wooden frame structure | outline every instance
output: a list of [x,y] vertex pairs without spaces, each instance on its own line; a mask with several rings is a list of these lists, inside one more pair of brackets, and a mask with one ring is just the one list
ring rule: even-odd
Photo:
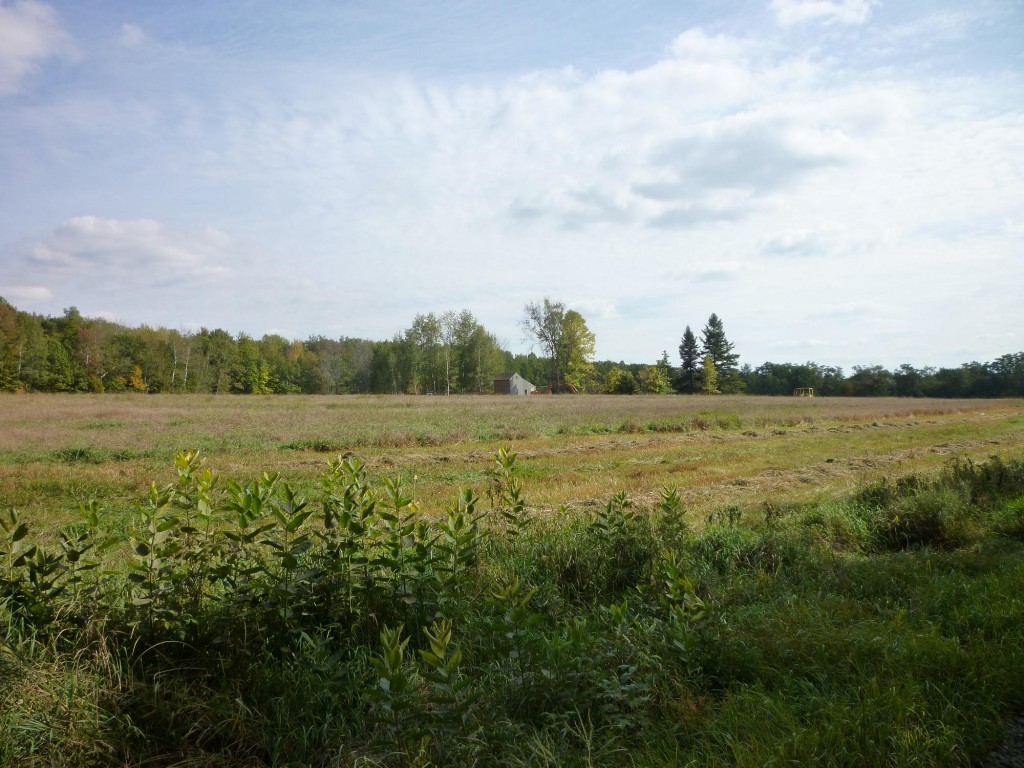
[[799,387],[793,390],[793,397],[814,397],[814,391],[813,387]]

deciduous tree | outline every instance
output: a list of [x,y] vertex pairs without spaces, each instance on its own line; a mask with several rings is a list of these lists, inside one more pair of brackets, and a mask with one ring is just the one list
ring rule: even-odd
[[576,381],[582,382],[590,376],[590,365],[595,346],[595,338],[581,314],[573,310],[567,310],[563,302],[554,302],[545,297],[542,303],[531,302],[525,306],[522,327],[527,337],[538,343],[550,361],[551,382],[555,391],[561,391],[563,384],[567,382],[577,386]]
[[564,381],[581,391],[585,390],[588,384],[594,377],[594,370],[591,362],[595,351],[595,336],[589,329],[582,315],[574,310],[568,310],[565,314],[563,321],[562,345],[561,358],[564,362]]
[[702,392],[705,394],[719,394],[718,381],[718,374],[713,360],[710,355],[705,355],[703,360],[702,381]]
[[663,360],[652,366],[646,365],[641,367],[636,378],[641,392],[649,394],[663,394],[672,392],[671,381],[667,361]]
[[237,352],[230,368],[230,391],[237,393],[254,394],[266,394],[271,391],[269,387],[270,370],[266,360],[261,356],[259,347],[254,340],[244,334],[240,334],[237,346]]
[[550,374],[555,388],[560,384],[564,366],[559,357],[561,351],[565,305],[560,302],[553,302],[545,296],[542,303],[530,302],[525,306],[522,327],[525,335],[537,343],[550,362]]
[[608,394],[634,394],[637,390],[637,383],[636,379],[630,371],[626,368],[617,365],[612,367],[604,377],[603,388],[604,392]]

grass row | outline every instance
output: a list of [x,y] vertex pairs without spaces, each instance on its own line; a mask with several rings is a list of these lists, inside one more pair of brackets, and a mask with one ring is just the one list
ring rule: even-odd
[[626,433],[738,430],[927,418],[977,412],[1021,414],[1020,400],[920,400],[885,398],[819,398],[668,396],[621,397],[611,396],[515,398],[495,396],[433,398],[397,396],[261,397],[90,395],[0,395],[0,451],[46,452],[52,445],[116,449],[189,445],[211,452],[242,445],[251,450],[308,450],[332,453],[352,450],[429,447],[467,442],[517,442],[528,439]]
[[[449,501],[452,487],[480,484],[489,457],[504,443],[489,438],[504,424],[528,436],[515,441],[533,504],[541,510],[604,504],[614,493],[625,490],[643,507],[655,506],[659,487],[677,485],[692,515],[703,515],[719,504],[821,498],[842,493],[891,472],[935,472],[951,454],[982,458],[996,451],[1015,458],[1024,439],[1023,401],[924,401],[889,399],[728,397],[602,397],[502,398],[496,397],[428,398],[398,397],[32,396],[0,395],[0,507],[15,506],[40,530],[54,531],[75,519],[78,503],[101,497],[111,516],[127,516],[153,480],[164,484],[174,477],[172,458],[180,446],[191,446],[216,458],[224,479],[246,480],[254,468],[283,474],[306,495],[315,493],[326,452],[356,453],[377,470],[403,476],[423,506],[439,510]],[[708,428],[685,431],[682,426],[703,418]]]
[[939,476],[880,481],[848,497],[811,505],[727,507],[714,511],[699,532],[690,528],[678,493],[666,488],[657,511],[641,512],[621,493],[596,510],[543,518],[530,513],[514,453],[497,453],[482,498],[463,490],[440,518],[423,515],[398,478],[373,479],[357,458],[332,461],[315,493],[303,498],[280,476],[265,474],[244,484],[220,480],[195,453],[175,458],[176,482],[152,489],[129,526],[108,523],[100,504],[84,505],[81,521],[64,529],[57,544],[43,545],[13,510],[4,514],[0,580],[0,765],[723,765],[969,765],[1001,739],[1001,716],[1024,705],[1024,465],[1019,461],[953,462]]

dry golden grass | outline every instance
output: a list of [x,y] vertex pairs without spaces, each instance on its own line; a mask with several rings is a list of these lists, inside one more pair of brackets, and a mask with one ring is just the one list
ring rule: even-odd
[[530,502],[541,509],[598,504],[619,489],[652,504],[662,486],[676,485],[696,514],[722,505],[805,499],[847,491],[883,476],[935,470],[953,456],[1024,455],[1024,401],[649,396],[509,397],[280,396],[0,395],[0,507],[15,506],[29,518],[57,525],[73,516],[79,502],[95,497],[124,512],[143,497],[151,481],[169,482],[173,475],[171,460],[177,449],[198,448],[221,475],[244,480],[265,471],[277,471],[301,484],[313,481],[331,456],[351,452],[363,458],[375,472],[404,474],[425,509],[441,509],[453,500],[457,486],[472,485],[483,494],[493,453],[503,444],[517,449]]

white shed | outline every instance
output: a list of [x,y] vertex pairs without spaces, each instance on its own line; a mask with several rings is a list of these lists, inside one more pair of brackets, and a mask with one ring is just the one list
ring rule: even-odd
[[537,387],[517,373],[503,373],[494,378],[494,394],[525,395],[532,394]]

